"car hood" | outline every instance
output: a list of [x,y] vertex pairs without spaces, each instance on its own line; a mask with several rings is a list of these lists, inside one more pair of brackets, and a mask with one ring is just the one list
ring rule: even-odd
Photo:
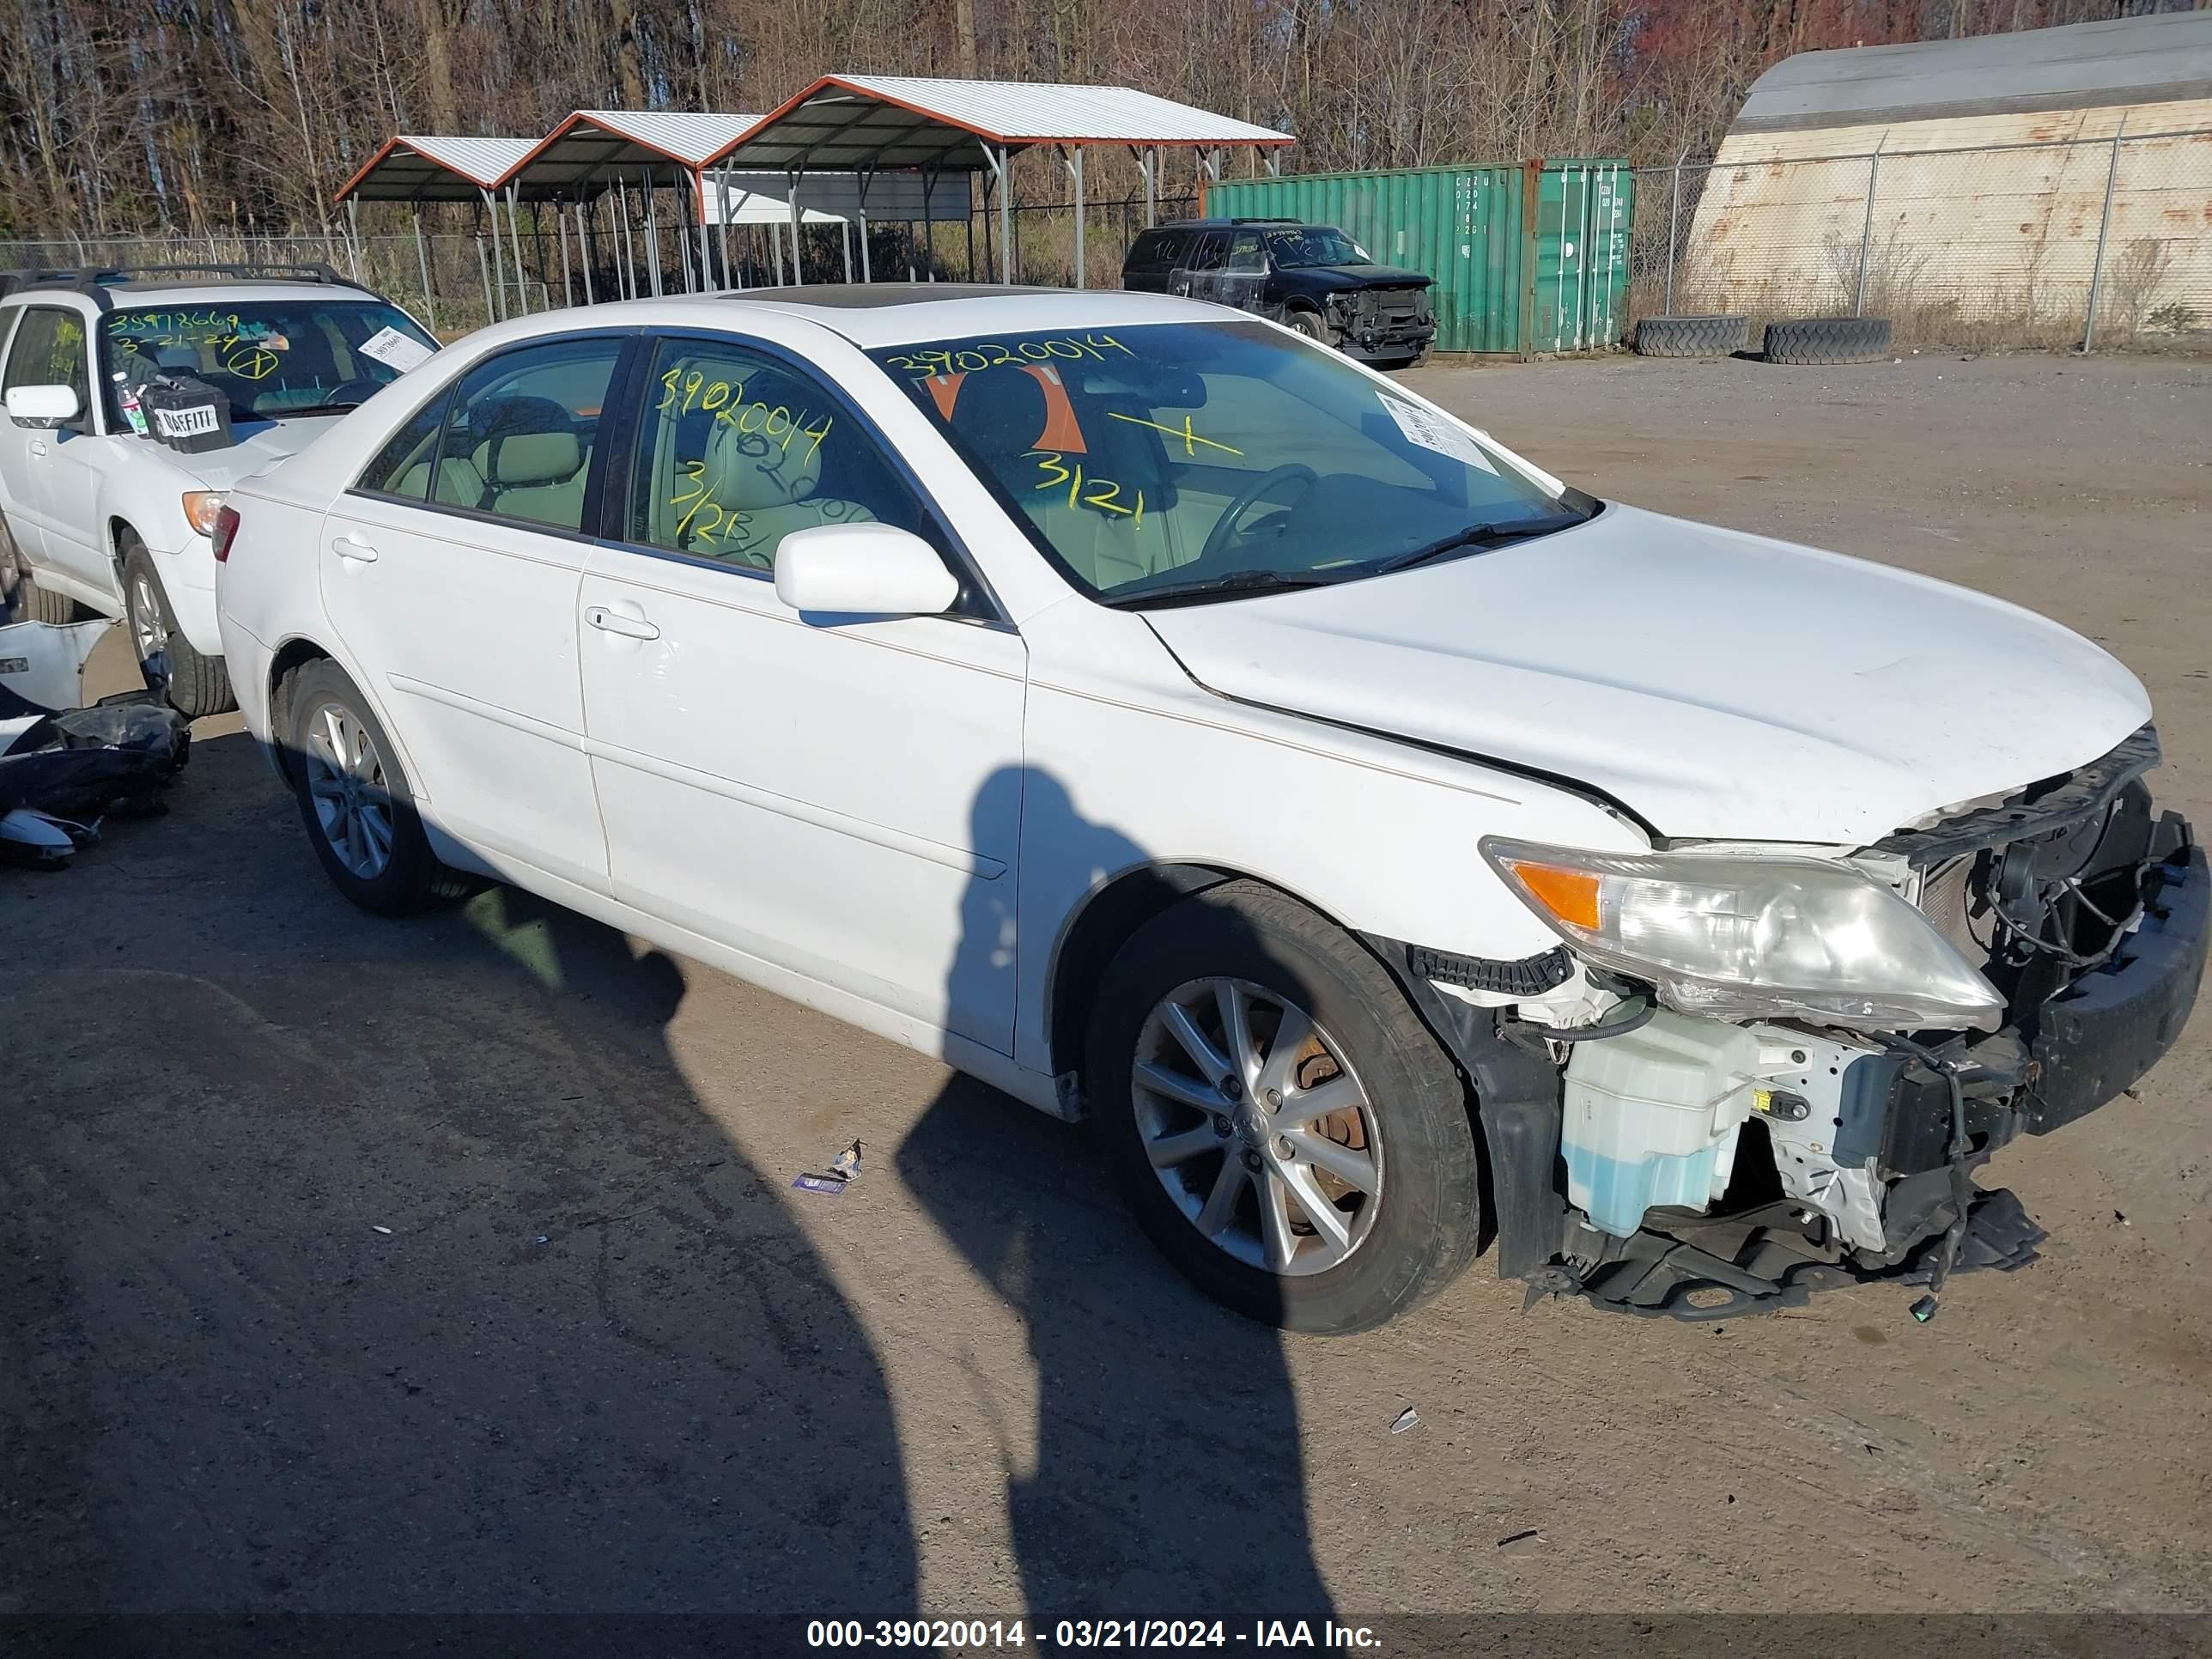
[[1370,288],[1432,287],[1435,278],[1420,272],[1372,263],[1328,266],[1285,267],[1282,271],[1283,277],[1303,279],[1318,287],[1346,291]]
[[190,487],[224,490],[295,454],[344,417],[342,414],[256,423],[246,428],[232,447],[194,453],[181,453],[150,439],[139,440],[154,457],[192,483]]
[[2128,669],[2090,641],[2033,613],[1969,590],[1844,556],[1613,505],[1588,523],[1547,538],[1339,586],[1142,613],[1198,682],[1221,695],[1557,775],[1605,793],[1668,836],[1863,845],[1966,802],[2008,792],[2100,757],[2149,720],[2148,697]]

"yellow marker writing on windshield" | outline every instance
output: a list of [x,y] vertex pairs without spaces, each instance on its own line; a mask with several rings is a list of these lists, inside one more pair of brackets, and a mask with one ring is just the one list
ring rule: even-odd
[[1187,414],[1181,427],[1173,427],[1113,410],[1108,410],[1110,418],[1149,428],[1183,441],[1187,456],[1194,456],[1194,446],[1202,445],[1241,457],[1245,453],[1241,449],[1196,434],[1193,429],[1193,417]]

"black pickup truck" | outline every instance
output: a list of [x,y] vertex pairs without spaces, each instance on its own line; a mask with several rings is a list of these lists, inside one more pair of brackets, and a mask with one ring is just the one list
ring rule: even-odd
[[1182,295],[1245,309],[1278,321],[1378,367],[1404,367],[1417,362],[1436,334],[1428,295],[1433,279],[1419,272],[1375,264],[1353,239],[1334,227],[1279,219],[1207,219],[1175,222],[1144,231],[1133,240],[1122,268],[1125,289]]

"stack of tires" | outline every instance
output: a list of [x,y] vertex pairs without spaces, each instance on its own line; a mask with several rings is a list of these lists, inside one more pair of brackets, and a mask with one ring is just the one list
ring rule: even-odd
[[[1827,317],[1779,320],[1765,325],[1762,357],[1768,362],[1789,365],[1830,365],[1878,362],[1892,356],[1891,323],[1886,318]],[[1648,317],[1638,322],[1633,349],[1641,356],[1681,358],[1716,357],[1744,354],[1748,345],[1749,318],[1740,315]]]

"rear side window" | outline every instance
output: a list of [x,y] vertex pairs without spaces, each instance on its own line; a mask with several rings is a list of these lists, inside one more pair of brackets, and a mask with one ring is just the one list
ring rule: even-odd
[[2,391],[28,386],[67,385],[76,390],[81,410],[88,412],[89,374],[87,339],[83,319],[74,311],[50,307],[27,307],[9,354]]
[[608,391],[624,343],[619,339],[586,338],[551,341],[499,355],[470,370],[453,392],[449,413],[439,425],[435,460],[410,461],[392,476],[391,493],[571,532],[583,528],[586,492]]
[[1191,240],[1188,232],[1166,229],[1153,229],[1140,234],[1133,245],[1127,261],[1127,269],[1146,272],[1163,272],[1172,270]]
[[1228,240],[1222,232],[1211,232],[1200,238],[1188,261],[1188,268],[1194,271],[1206,271],[1218,269],[1223,264]]

